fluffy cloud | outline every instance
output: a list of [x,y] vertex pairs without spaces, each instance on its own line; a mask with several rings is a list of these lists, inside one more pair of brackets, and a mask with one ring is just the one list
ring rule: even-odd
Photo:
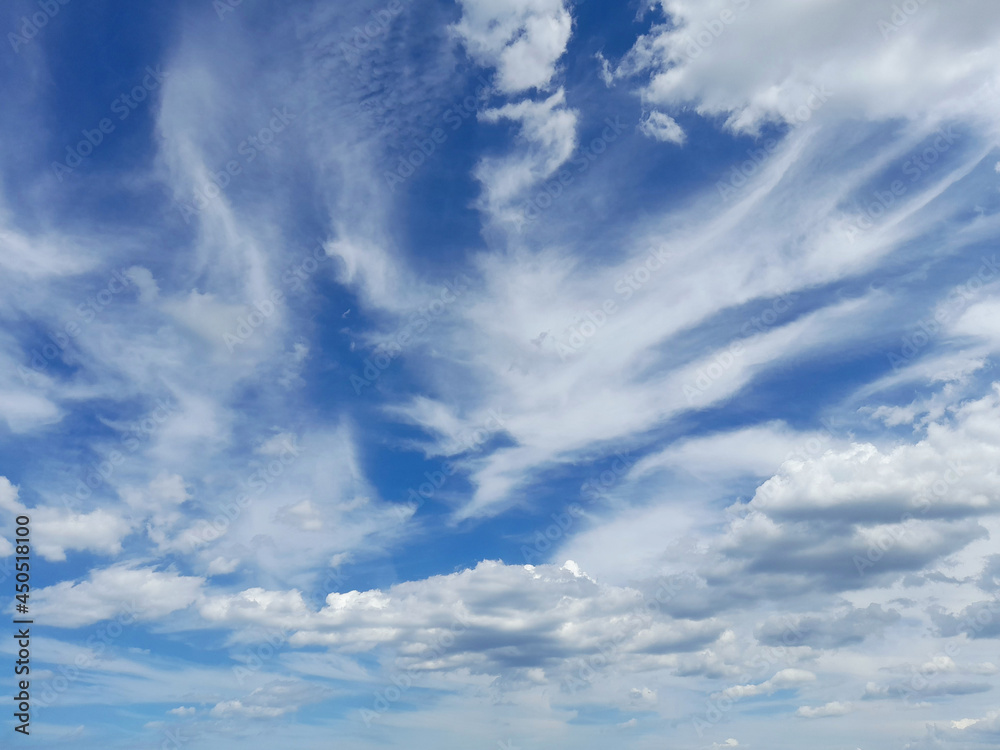
[[116,566],[92,571],[86,580],[78,582],[65,581],[33,592],[32,612],[53,627],[69,628],[80,627],[119,616],[132,620],[146,621],[155,620],[192,605],[199,597],[204,579],[146,568]]
[[71,510],[44,506],[29,509],[18,500],[18,488],[12,485],[6,477],[0,477],[0,507],[12,514],[25,514],[31,518],[34,549],[45,559],[53,561],[65,560],[67,551],[90,551],[98,554],[113,555],[122,551],[121,542],[132,530],[131,522],[113,509],[98,508],[89,513],[78,513]]
[[528,189],[552,175],[572,154],[576,146],[577,113],[565,106],[565,92],[561,89],[546,99],[538,102],[527,100],[484,111],[480,116],[481,121],[492,123],[511,121],[518,125],[519,144],[514,153],[505,157],[483,159],[476,168],[476,176],[484,187],[483,206],[500,221],[519,225],[525,220],[510,205]]
[[497,84],[502,92],[515,93],[534,88],[545,89],[555,74],[555,65],[564,52],[572,30],[572,19],[562,0],[461,0],[463,16],[454,28],[471,56],[479,63],[497,69]]
[[724,627],[712,618],[699,621],[646,615],[642,596],[634,589],[598,585],[568,562],[565,566],[511,566],[496,562],[482,562],[472,570],[393,586],[385,591],[330,593],[322,610],[312,612],[298,591],[279,592],[254,589],[231,595],[209,597],[199,605],[202,616],[211,622],[237,626],[254,624],[294,631],[289,642],[295,646],[325,645],[349,653],[390,645],[398,651],[400,665],[416,671],[467,668],[475,672],[499,673],[539,667],[563,674],[573,659],[604,651],[623,663],[654,663],[663,655],[692,652],[716,641]]
[[958,10],[923,1],[888,6],[860,1],[804,5],[793,0],[663,0],[656,3],[669,18],[640,39],[612,73],[617,77],[650,75],[640,92],[647,103],[675,110],[689,105],[706,117],[722,117],[730,129],[756,133],[765,122],[796,123],[809,119],[818,106],[873,120],[968,115],[977,107],[991,106],[984,97],[997,90],[998,76],[990,52],[999,24],[987,0],[965,4]]

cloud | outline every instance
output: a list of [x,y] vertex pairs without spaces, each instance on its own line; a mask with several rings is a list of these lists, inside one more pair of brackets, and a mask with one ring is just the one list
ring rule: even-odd
[[564,52],[572,31],[572,17],[562,0],[461,0],[463,15],[453,28],[472,58],[482,65],[495,67],[497,71],[497,86],[504,93],[516,93],[535,88],[544,90],[556,74],[555,65]]
[[879,120],[974,116],[990,105],[982,97],[995,89],[998,80],[989,49],[998,28],[985,0],[968,4],[955,13],[928,2],[906,7],[873,5],[862,0],[808,7],[789,0],[702,2],[695,0],[665,0],[657,3],[669,19],[642,36],[614,70],[615,78],[649,77],[639,88],[644,102],[673,111],[690,106],[703,117],[722,117],[726,127],[738,132],[757,133],[765,123],[795,124],[810,119],[821,96],[829,99],[822,113],[835,109],[840,116]]
[[[322,610],[312,612],[299,591],[280,592],[252,589],[233,595],[207,597],[199,606],[202,616],[209,622],[235,627],[252,624],[294,631],[288,640],[295,647],[323,645],[348,653],[367,651],[383,646],[397,648],[399,665],[418,671],[468,669],[492,674],[538,666],[561,674],[573,658],[592,654],[613,641],[617,660],[642,662],[660,655],[682,653],[701,648],[717,640],[723,629],[714,619],[699,621],[644,616],[639,592],[626,588],[602,586],[576,571],[574,566],[516,566],[484,561],[471,570],[392,586],[384,591],[330,593]],[[559,602],[555,607],[543,606],[543,602]]]
[[643,119],[640,125],[641,132],[654,140],[682,145],[686,139],[685,133],[678,123],[668,115],[662,112],[653,110]]
[[881,635],[885,628],[901,619],[901,615],[893,610],[885,610],[879,605],[873,604],[864,609],[858,608],[835,614],[827,612],[821,614],[778,616],[769,618],[757,628],[755,635],[761,643],[771,646],[809,646],[821,649],[833,649],[859,643],[874,635]]
[[189,606],[199,599],[204,579],[199,577],[183,576],[175,572],[158,571],[152,568],[140,568],[120,565],[115,567],[92,570],[87,579],[79,582],[65,581],[33,592],[32,612],[53,627],[68,628],[81,627],[119,616],[131,621],[148,621],[158,619]]
[[566,106],[565,91],[560,89],[541,102],[526,100],[483,111],[479,116],[481,121],[489,123],[512,121],[518,125],[518,141],[516,150],[508,156],[482,159],[475,169],[475,175],[482,184],[484,192],[481,204],[499,221],[510,222],[517,225],[524,220],[511,206],[523,193],[541,181],[551,177],[571,155],[576,147],[577,113]]
[[716,697],[736,699],[770,695],[779,690],[795,688],[803,684],[815,681],[816,675],[806,670],[790,668],[780,671],[768,680],[758,684],[740,685],[730,687],[712,696]]
[[824,705],[816,707],[803,706],[797,709],[796,716],[804,718],[821,718],[843,716],[853,712],[853,704],[840,702],[831,702]]

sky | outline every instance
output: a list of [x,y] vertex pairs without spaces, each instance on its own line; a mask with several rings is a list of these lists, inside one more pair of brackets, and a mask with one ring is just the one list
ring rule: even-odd
[[[9,1],[0,13],[0,566],[4,621],[14,620],[18,518],[30,519],[30,736],[18,736],[8,697],[3,745],[47,748],[535,750],[622,747],[631,750],[976,750],[1000,747],[1000,374],[1000,10],[994,0],[364,0]],[[17,639],[0,637],[3,695],[16,696]]]

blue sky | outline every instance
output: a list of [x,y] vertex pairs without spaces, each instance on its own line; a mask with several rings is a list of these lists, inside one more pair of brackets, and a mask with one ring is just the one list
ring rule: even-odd
[[675,748],[976,750],[1000,743],[996,641],[1000,634],[1000,377],[998,12],[993,3],[748,0],[527,0],[103,3],[15,0],[4,7],[0,123],[0,574],[12,597],[16,516],[29,515],[32,534],[32,738],[14,738],[40,748],[501,748]]

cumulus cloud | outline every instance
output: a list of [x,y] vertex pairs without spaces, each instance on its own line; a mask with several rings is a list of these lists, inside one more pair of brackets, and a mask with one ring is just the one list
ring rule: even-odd
[[120,552],[122,540],[132,531],[132,523],[115,509],[98,508],[89,513],[81,513],[68,509],[44,506],[29,509],[19,501],[19,490],[5,477],[0,477],[0,507],[13,514],[23,514],[31,517],[34,548],[46,560],[59,561],[66,560],[66,551],[87,551],[110,556]]
[[555,75],[557,62],[564,52],[572,31],[572,18],[563,0],[461,0],[463,16],[454,29],[473,59],[483,65],[497,68],[497,88],[506,93],[516,93],[535,88],[544,89]]
[[990,13],[987,0],[966,4],[956,11],[929,3],[883,6],[859,0],[835,4],[805,5],[789,0],[712,0],[663,0],[656,5],[670,18],[642,37],[614,70],[615,77],[649,76],[640,88],[644,101],[671,110],[689,106],[706,117],[720,117],[732,130],[755,133],[767,122],[795,124],[811,118],[818,106],[849,116],[875,120],[899,117],[932,119],[967,114],[988,103],[982,97],[995,90],[999,79],[989,51],[998,29],[996,15]]
[[33,592],[32,612],[54,627],[69,628],[86,626],[100,621],[120,617],[133,621],[152,621],[189,606],[200,597],[204,578],[181,575],[175,572],[121,565],[91,571],[87,579],[79,582],[65,581]]
[[[417,670],[468,668],[476,672],[495,672],[537,667],[562,671],[572,658],[593,654],[613,641],[617,659],[627,662],[696,650],[713,642],[722,634],[723,625],[711,618],[701,621],[645,616],[640,593],[633,589],[604,586],[579,573],[573,566],[516,566],[484,561],[471,570],[392,586],[384,591],[330,593],[320,611],[312,611],[298,591],[281,592],[252,589],[236,594],[207,597],[199,606],[202,616],[210,622],[238,626],[252,624],[294,631],[289,642],[296,647],[323,645],[350,653],[386,646],[397,648],[401,664]],[[639,691],[639,700],[655,699],[655,693]]]

